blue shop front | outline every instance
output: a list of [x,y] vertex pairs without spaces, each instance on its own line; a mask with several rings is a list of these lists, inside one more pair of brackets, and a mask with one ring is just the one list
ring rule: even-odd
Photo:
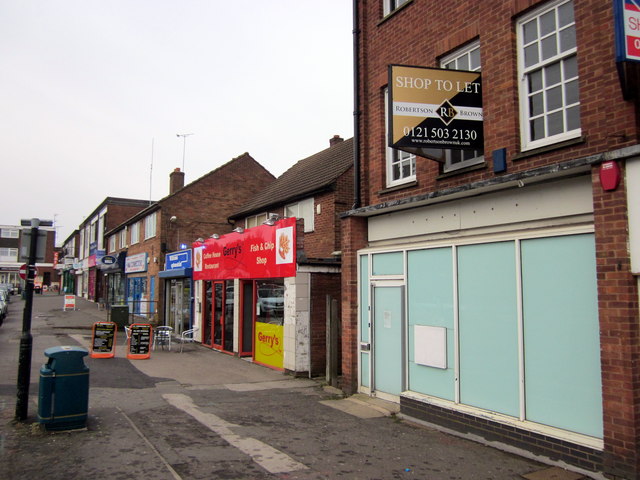
[[165,312],[164,310],[165,325],[171,326],[176,334],[181,334],[182,332],[191,328],[193,315],[192,249],[186,249],[166,254],[166,261],[165,270],[160,272],[159,276],[164,282]]

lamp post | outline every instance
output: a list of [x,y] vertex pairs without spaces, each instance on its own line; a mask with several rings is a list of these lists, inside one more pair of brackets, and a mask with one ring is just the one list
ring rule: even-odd
[[193,133],[186,133],[182,134],[177,134],[177,137],[182,137],[183,139],[183,159],[182,170],[184,173],[185,169],[185,162],[186,142],[186,137],[193,135]]

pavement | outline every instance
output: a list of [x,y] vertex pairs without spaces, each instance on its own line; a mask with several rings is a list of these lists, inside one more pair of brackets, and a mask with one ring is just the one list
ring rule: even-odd
[[49,347],[67,345],[90,348],[93,323],[108,320],[108,314],[94,303],[77,298],[78,310],[63,311],[63,296],[54,294],[34,295],[32,322],[33,347],[28,419],[22,422],[14,420],[19,347],[25,301],[15,296],[10,305],[10,314],[0,328],[0,479],[127,479],[142,477],[152,480],[223,479],[427,479],[431,480],[478,479],[579,480],[585,475],[499,450],[399,418],[397,405],[364,395],[344,396],[340,390],[326,386],[322,379],[297,378],[196,344],[187,344],[181,354],[178,346],[153,350],[148,360],[131,360],[126,357],[124,332],[117,335],[115,359],[84,358],[90,370],[89,412],[85,428],[59,432],[48,431],[37,422],[39,369],[47,359],[42,353]]

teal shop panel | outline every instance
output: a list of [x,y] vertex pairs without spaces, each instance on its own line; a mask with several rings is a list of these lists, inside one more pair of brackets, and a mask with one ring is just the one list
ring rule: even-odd
[[370,377],[369,354],[361,351],[360,356],[360,382],[362,386],[366,387],[370,387]]
[[372,273],[374,276],[383,275],[401,275],[404,273],[403,258],[403,252],[393,252],[389,253],[378,253],[372,255]]
[[369,290],[370,286],[369,281],[369,270],[368,261],[369,257],[363,254],[360,258],[360,278],[359,282],[360,296],[360,341],[365,342],[369,342]]
[[522,242],[523,311],[525,354],[526,415],[529,420],[559,428],[601,438],[603,433],[600,355],[596,268],[594,236],[590,234],[527,240]]
[[460,372],[460,401],[465,404],[517,417],[519,413],[519,364],[516,271],[514,242],[500,242],[496,243],[464,246],[458,248],[459,328]]
[[373,351],[373,360],[374,390],[394,395],[399,395],[403,389],[403,334],[404,312],[403,305],[404,287],[375,287],[373,291],[374,318],[373,325],[374,338]]
[[[452,247],[408,251],[407,268],[408,310],[408,342],[409,390],[453,401],[455,397],[455,350],[453,278]],[[418,325],[446,327],[447,368],[443,369],[415,363],[415,328]]]

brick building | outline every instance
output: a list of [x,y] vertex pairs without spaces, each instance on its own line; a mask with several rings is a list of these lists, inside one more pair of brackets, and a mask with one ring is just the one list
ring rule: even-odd
[[355,16],[357,116],[356,195],[353,208],[343,216],[343,366],[343,388],[348,392],[360,391],[399,402],[402,414],[530,452],[587,471],[602,471],[611,478],[640,478],[640,399],[638,259],[637,193],[640,183],[638,88],[628,64],[620,70],[626,83],[623,91],[616,63],[613,2],[583,0],[466,2],[419,0],[357,0]]
[[263,187],[273,181],[274,177],[247,153],[236,158],[185,186],[183,173],[178,167],[170,175],[170,189],[168,195],[127,219],[105,234],[108,257],[113,257],[111,265],[102,268],[106,279],[104,295],[109,304],[129,304],[129,313],[148,316],[153,322],[172,326],[176,335],[189,328],[192,320],[192,289],[190,272],[183,272],[181,277],[161,274],[165,269],[165,256],[170,253],[188,248],[197,237],[207,237],[214,232],[228,233],[233,228],[227,221],[228,216]]

